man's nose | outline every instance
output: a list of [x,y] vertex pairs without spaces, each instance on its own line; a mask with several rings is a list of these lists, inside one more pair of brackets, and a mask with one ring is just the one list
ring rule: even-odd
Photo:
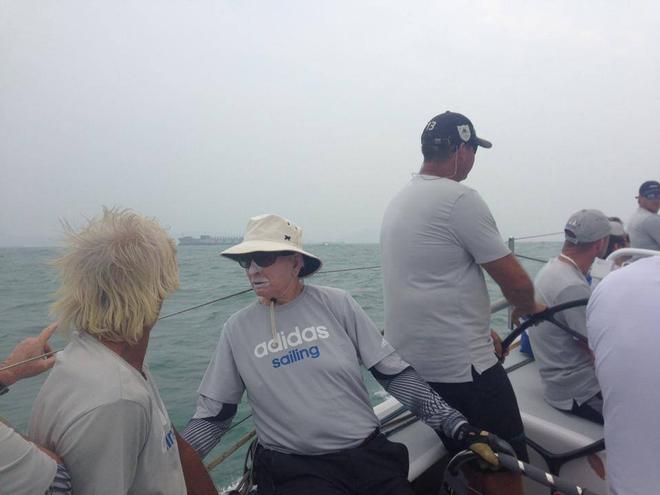
[[254,260],[251,260],[251,262],[247,270],[248,275],[249,274],[253,274],[258,273],[261,269],[262,268],[258,265],[256,263]]

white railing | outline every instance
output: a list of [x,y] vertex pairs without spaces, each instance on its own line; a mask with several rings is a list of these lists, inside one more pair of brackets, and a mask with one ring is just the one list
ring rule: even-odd
[[660,251],[652,250],[648,249],[634,248],[621,248],[611,253],[606,259],[609,260],[614,260],[620,257],[627,256],[643,257],[652,256],[656,256],[660,255]]

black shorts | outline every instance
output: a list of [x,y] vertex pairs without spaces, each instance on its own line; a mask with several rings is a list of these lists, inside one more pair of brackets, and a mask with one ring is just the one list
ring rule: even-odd
[[573,402],[572,408],[569,412],[583,418],[602,425],[604,424],[604,420],[602,412],[603,408],[603,402],[602,393],[600,392],[580,406],[574,399]]
[[258,448],[255,461],[256,478],[259,495],[413,495],[413,491],[407,479],[409,462],[407,448],[402,444],[391,442],[382,434],[377,433],[369,437],[361,446],[335,453],[320,455],[304,455],[286,454],[263,448]]
[[[448,404],[462,413],[471,425],[489,431],[510,443],[520,460],[527,462],[528,458],[522,421],[514,391],[503,367],[499,363],[479,374],[472,368],[473,381],[460,383],[430,383],[430,385]],[[450,451],[455,452],[460,450],[453,440],[439,433],[445,445]]]

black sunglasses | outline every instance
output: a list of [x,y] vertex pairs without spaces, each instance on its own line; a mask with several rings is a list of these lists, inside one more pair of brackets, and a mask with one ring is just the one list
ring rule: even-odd
[[236,260],[243,269],[248,269],[253,261],[261,268],[265,268],[274,264],[278,257],[295,254],[289,251],[279,251],[277,252],[259,252],[249,253],[236,258]]

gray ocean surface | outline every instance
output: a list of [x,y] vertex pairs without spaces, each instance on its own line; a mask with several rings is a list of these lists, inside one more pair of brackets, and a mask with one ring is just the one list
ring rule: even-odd
[[[197,387],[214,352],[224,321],[232,314],[253,300],[253,293],[247,293],[160,321],[152,333],[147,360],[174,425],[181,431],[194,411]],[[57,248],[0,248],[0,361],[5,358],[14,346],[22,339],[36,334],[49,322],[48,309],[58,285],[57,275],[48,263],[58,255]],[[164,302],[161,316],[168,315],[249,288],[243,269],[235,263],[218,256],[219,248],[212,246],[180,246],[178,250],[181,284],[180,289]],[[382,277],[378,268],[327,273],[325,271],[377,266],[380,262],[378,244],[325,244],[305,246],[325,262],[321,272],[308,279],[308,283],[337,287],[349,291],[379,327],[383,328]],[[20,432],[25,433],[33,401],[46,376],[40,376],[24,380],[14,385],[9,394],[0,397],[0,414]],[[245,447],[211,472],[218,488],[228,488],[242,473]],[[528,242],[516,244],[516,253],[546,260],[558,254],[561,244],[557,242]],[[207,463],[223,452],[254,427],[249,419],[230,431],[215,450],[205,459]],[[376,405],[387,396],[369,374],[364,373],[372,402]],[[493,326],[501,335],[506,334],[506,312],[494,315]],[[543,264],[521,258],[521,262],[532,278]],[[495,284],[488,280],[491,302],[501,298],[501,293]],[[67,343],[62,336],[56,334],[50,342],[55,349],[61,348]],[[245,400],[240,406],[235,422],[247,416],[250,412]]]

